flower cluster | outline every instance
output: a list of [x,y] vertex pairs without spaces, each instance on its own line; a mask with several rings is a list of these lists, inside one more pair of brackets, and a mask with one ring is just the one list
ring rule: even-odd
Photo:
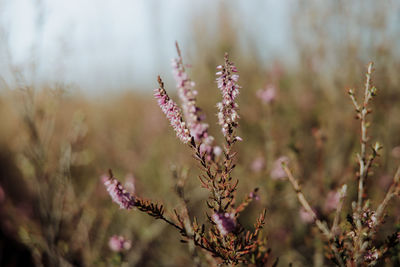
[[237,225],[236,224],[235,215],[232,213],[214,213],[212,216],[212,220],[213,220],[222,236],[226,236],[229,233],[233,232],[236,228]]
[[110,249],[115,252],[120,252],[125,250],[129,250],[131,247],[131,241],[127,239],[126,239],[122,236],[114,235],[109,239],[109,243],[108,244]]
[[233,63],[229,61],[228,54],[225,54],[225,64],[217,67],[218,72],[215,74],[220,77],[216,78],[217,84],[222,94],[223,98],[221,102],[217,104],[219,110],[218,115],[218,119],[219,123],[222,128],[222,132],[225,137],[229,138],[238,124],[237,124],[239,117],[237,112],[238,108],[238,104],[234,101],[239,94],[239,89],[240,87],[237,83],[239,76],[237,73],[237,69]]
[[164,84],[159,76],[158,78],[159,86],[155,91],[154,95],[158,102],[158,104],[165,115],[170,122],[171,125],[174,129],[178,138],[184,143],[190,142],[191,136],[186,124],[183,120],[180,109],[174,101],[170,99],[167,93],[164,88]]
[[111,172],[110,171],[110,176],[105,179],[104,184],[105,185],[107,190],[113,201],[119,205],[121,209],[132,209],[135,205],[135,197],[130,193],[126,190],[124,188],[120,182],[114,177],[113,176]]

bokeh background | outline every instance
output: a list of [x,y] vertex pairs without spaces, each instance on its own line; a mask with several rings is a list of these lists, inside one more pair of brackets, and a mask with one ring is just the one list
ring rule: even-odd
[[[345,182],[350,188],[343,219],[355,194],[356,153],[359,148],[359,128],[351,102],[346,93],[346,88],[355,88],[361,98],[367,62],[375,61],[374,83],[379,90],[372,107],[370,134],[373,141],[380,141],[384,147],[372,177],[368,182],[368,193],[375,202],[381,200],[400,161],[400,2],[394,0],[382,1],[305,1],[182,1],[124,1],[0,0],[0,266],[121,266],[194,266],[188,246],[180,242],[179,234],[174,229],[139,212],[120,210],[110,200],[100,178],[110,167],[122,181],[134,180],[137,195],[164,203],[168,212],[183,207],[175,191],[178,176],[187,176],[185,191],[190,198],[189,207],[190,215],[205,219],[207,192],[199,187],[198,169],[188,148],[178,141],[152,96],[158,73],[165,79],[167,91],[177,100],[169,62],[176,54],[174,42],[179,41],[185,63],[190,64],[189,74],[196,83],[199,104],[207,115],[211,131],[218,142],[222,141],[215,115],[220,96],[215,83],[215,67],[222,63],[225,51],[238,68],[242,87],[239,102],[241,119],[239,132],[244,141],[238,145],[238,166],[234,174],[239,180],[238,201],[255,187],[260,188],[260,200],[252,204],[239,219],[245,227],[250,227],[263,207],[267,209],[266,233],[273,257],[279,257],[279,266],[326,266],[321,237],[302,214],[294,193],[288,182],[273,176],[274,161],[286,155],[313,206],[322,218],[333,219],[329,196]],[[386,225],[380,233],[381,241],[400,224],[399,200],[392,203]],[[115,253],[107,246],[111,235],[122,235],[132,241],[132,248],[122,253]],[[261,92],[274,87],[273,101]],[[400,263],[395,256],[388,265]]]

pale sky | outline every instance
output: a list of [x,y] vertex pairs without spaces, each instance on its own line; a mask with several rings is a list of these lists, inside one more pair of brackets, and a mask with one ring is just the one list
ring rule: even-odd
[[[28,81],[32,75],[31,62],[35,63],[36,79],[40,81],[61,82],[77,84],[84,91],[92,92],[119,89],[135,84],[139,89],[148,90],[154,83],[154,77],[159,73],[170,75],[170,59],[175,56],[174,41],[179,40],[182,50],[191,45],[190,37],[192,17],[204,13],[204,23],[210,23],[220,2],[228,3],[233,15],[242,29],[257,37],[256,45],[265,59],[282,51],[288,41],[289,32],[288,15],[290,1],[266,0],[232,0],[228,1],[206,0],[191,1],[183,0],[170,0],[166,1],[146,0],[0,0],[1,9],[0,20],[3,31],[7,34],[12,66],[18,66]],[[2,51],[0,65],[1,75],[9,80],[7,74],[10,64]],[[38,27],[38,3],[42,6],[42,27]]]

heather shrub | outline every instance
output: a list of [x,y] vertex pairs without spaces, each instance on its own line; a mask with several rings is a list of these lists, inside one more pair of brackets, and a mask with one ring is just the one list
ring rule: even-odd
[[[215,258],[217,263],[222,263],[230,265],[242,264],[249,265],[264,266],[268,263],[269,251],[266,246],[266,239],[260,234],[265,222],[265,210],[260,214],[254,225],[254,230],[246,230],[239,222],[240,213],[254,200],[258,199],[257,193],[258,189],[254,189],[240,204],[236,204],[236,193],[239,179],[235,179],[233,175],[236,153],[234,149],[234,144],[243,140],[237,134],[238,121],[239,117],[236,99],[239,94],[240,87],[237,83],[239,78],[237,69],[225,53],[225,64],[217,66],[217,87],[221,90],[222,100],[217,104],[218,114],[218,121],[225,141],[222,148],[215,145],[214,138],[209,132],[205,117],[196,102],[197,92],[194,88],[195,84],[187,75],[178,44],[176,44],[178,58],[173,60],[173,70],[183,110],[168,96],[162,79],[158,77],[159,88],[155,90],[155,97],[162,111],[166,116],[181,142],[188,145],[203,172],[199,177],[201,187],[209,191],[209,196],[205,203],[210,211],[206,213],[207,223],[202,223],[195,217],[191,218],[189,209],[185,205],[180,211],[173,209],[173,219],[168,218],[163,205],[144,199],[129,191],[116,179],[110,170],[108,178],[104,178],[104,183],[113,201],[119,205],[121,209],[137,209],[176,228],[182,237],[182,242],[188,242],[192,248],[193,257],[198,258],[197,252],[192,247],[198,247]],[[177,192],[183,203],[187,202],[184,191],[184,180],[177,172],[178,184]]]

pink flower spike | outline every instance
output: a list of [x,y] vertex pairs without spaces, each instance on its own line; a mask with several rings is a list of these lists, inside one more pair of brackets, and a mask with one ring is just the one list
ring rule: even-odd
[[239,90],[240,86],[236,84],[240,75],[234,74],[237,70],[233,63],[228,60],[228,54],[225,54],[225,63],[223,67],[217,67],[217,69],[222,69],[215,74],[220,77],[216,79],[218,88],[219,88],[222,94],[222,101],[217,104],[219,111],[217,116],[219,124],[222,128],[222,132],[224,136],[232,141],[234,136],[234,130],[237,129],[239,116],[237,112],[239,106],[235,102],[236,97],[239,95]]
[[182,109],[184,117],[187,123],[187,126],[190,132],[190,135],[194,138],[195,142],[199,144],[201,149],[201,154],[205,153],[208,161],[215,157],[213,150],[214,138],[208,133],[209,125],[204,122],[205,116],[197,105],[196,101],[196,97],[198,93],[194,88],[195,84],[189,77],[186,72],[178,44],[176,43],[178,58],[172,60],[172,71],[175,79],[178,92],[182,105]]
[[112,175],[111,170],[110,172],[110,176],[104,181],[104,185],[105,185],[107,190],[113,201],[119,205],[121,209],[128,209],[126,210],[132,209],[135,205],[135,197],[126,190],[124,188],[118,180]]
[[191,136],[189,130],[186,125],[182,118],[181,112],[177,105],[173,100],[169,98],[164,88],[164,84],[158,75],[159,88],[155,89],[155,93],[154,95],[158,102],[158,104],[163,112],[166,116],[175,131],[178,138],[184,143],[190,142]]

